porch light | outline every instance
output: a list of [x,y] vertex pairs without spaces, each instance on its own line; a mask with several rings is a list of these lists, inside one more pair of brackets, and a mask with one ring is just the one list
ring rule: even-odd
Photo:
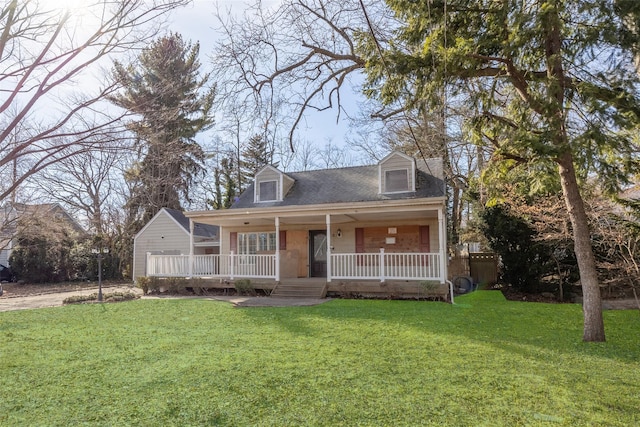
[[340,228],[339,228],[336,233],[337,237],[342,237],[342,232]]

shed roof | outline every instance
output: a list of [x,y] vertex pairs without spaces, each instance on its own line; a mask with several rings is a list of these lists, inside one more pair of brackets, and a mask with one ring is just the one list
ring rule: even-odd
[[[196,222],[194,224],[194,236],[206,238],[213,238],[218,237],[219,231],[219,227],[214,225],[204,224]],[[188,233],[190,232],[189,225],[189,219],[184,215],[182,211],[177,210],[168,208],[162,208]]]

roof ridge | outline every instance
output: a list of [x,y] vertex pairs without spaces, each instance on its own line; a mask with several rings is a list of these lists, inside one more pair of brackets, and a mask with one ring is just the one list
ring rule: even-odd
[[337,171],[351,169],[364,168],[377,167],[377,164],[371,164],[369,165],[365,165],[347,166],[335,168],[314,169],[310,170],[302,171],[298,171],[284,172],[282,173],[289,174],[294,174],[311,173],[316,172]]

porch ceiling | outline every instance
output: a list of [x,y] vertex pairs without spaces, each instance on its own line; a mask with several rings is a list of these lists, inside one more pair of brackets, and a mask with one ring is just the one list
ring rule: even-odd
[[438,206],[431,205],[427,206],[404,206],[359,208],[355,207],[330,210],[300,211],[275,211],[239,210],[214,211],[208,215],[204,212],[187,213],[194,221],[226,227],[259,226],[273,226],[276,217],[278,217],[281,225],[326,225],[326,213],[331,215],[330,220],[332,224],[344,224],[355,222],[387,221],[391,222],[416,219],[437,218],[438,214]]

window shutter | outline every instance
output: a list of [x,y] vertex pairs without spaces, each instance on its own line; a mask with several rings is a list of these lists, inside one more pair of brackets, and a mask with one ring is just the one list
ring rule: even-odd
[[237,253],[237,232],[230,232],[230,251],[233,251],[236,255]]
[[355,231],[355,245],[356,253],[364,253],[365,251],[364,234],[364,229],[362,228],[356,228]]
[[279,240],[280,250],[286,250],[286,231],[284,230],[280,230],[279,233]]
[[429,226],[420,226],[419,228],[420,242],[420,252],[425,253],[429,253],[430,251],[430,233]]

